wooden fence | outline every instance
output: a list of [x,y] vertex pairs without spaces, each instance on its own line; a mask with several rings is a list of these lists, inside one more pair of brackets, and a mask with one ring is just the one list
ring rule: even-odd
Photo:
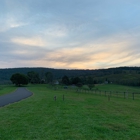
[[85,90],[87,89],[73,88],[61,88],[62,90],[73,91],[79,93],[94,94],[94,95],[103,96],[110,98],[113,97],[127,99],[138,100],[136,99],[140,100],[140,93],[132,92],[118,91],[110,91],[96,90],[87,90],[89,89]]

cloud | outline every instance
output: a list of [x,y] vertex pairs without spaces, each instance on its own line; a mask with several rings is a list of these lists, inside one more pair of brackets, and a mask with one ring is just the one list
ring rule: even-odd
[[12,37],[11,42],[18,44],[30,46],[46,47],[44,46],[46,46],[46,42],[41,39],[42,38],[37,37],[33,37],[31,38],[13,38]]
[[126,1],[116,0],[113,1],[109,0],[105,1],[89,0],[70,0],[72,1],[65,0],[55,1],[45,0],[26,0],[22,1],[16,0],[6,0],[0,2],[0,12],[2,13],[0,16],[0,53],[1,67],[32,66],[38,66],[60,68],[86,68],[90,69],[95,68],[103,68],[120,66],[125,65],[133,65],[140,66],[140,58],[139,60],[140,52],[140,40],[139,42],[140,34],[140,15],[138,14],[140,11],[140,2],[136,0],[132,1],[130,0]]
[[[120,33],[122,34],[115,35],[111,37],[107,37],[101,38],[95,41],[89,41],[91,42],[80,45],[82,44],[73,44],[69,45],[66,47],[61,47],[55,48],[45,47],[47,46],[46,41],[44,43],[42,38],[38,37],[30,38],[12,38],[11,40],[13,43],[10,47],[8,42],[7,45],[7,50],[9,50],[9,53],[7,54],[10,58],[11,56],[10,60],[16,63],[13,65],[24,66],[22,65],[30,66],[36,66],[64,68],[70,68],[68,69],[77,68],[84,68],[88,69],[97,68],[105,68],[119,66],[131,65],[136,64],[138,65],[140,61],[139,60],[139,47],[136,46],[140,43],[139,42],[135,37],[131,38],[131,35],[124,34]],[[135,46],[134,48],[131,46]],[[7,59],[5,56],[5,60]]]
[[2,32],[2,33],[7,31],[13,28],[19,28],[17,27],[27,26],[28,24],[28,23],[24,21],[24,22],[17,19],[9,15],[10,16],[8,16],[1,18],[0,23],[0,32]]

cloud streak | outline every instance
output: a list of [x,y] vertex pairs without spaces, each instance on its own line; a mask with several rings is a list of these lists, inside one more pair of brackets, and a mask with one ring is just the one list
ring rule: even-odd
[[61,1],[53,0],[27,0],[23,1],[13,0],[0,1],[0,58],[1,68],[10,67],[25,67],[29,66],[34,67],[46,67],[76,69],[74,68],[90,69],[114,67],[125,66],[140,66],[140,40],[139,42],[140,34],[140,15],[138,14],[140,11],[140,2],[137,0],[130,0],[126,1],[116,0],[113,1],[109,0],[104,1],[90,0],[59,0]]

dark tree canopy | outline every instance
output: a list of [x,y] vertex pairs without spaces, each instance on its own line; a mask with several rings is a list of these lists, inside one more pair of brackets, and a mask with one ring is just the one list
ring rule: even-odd
[[62,83],[66,85],[69,85],[70,83],[69,79],[66,75],[62,77]]
[[45,73],[46,79],[47,84],[48,83],[52,83],[53,81],[53,76],[52,72],[47,72]]
[[10,79],[14,85],[15,84],[17,86],[23,85],[27,85],[28,83],[28,79],[26,75],[18,73],[16,73],[12,75]]
[[79,77],[75,77],[74,79],[73,77],[72,84],[76,84],[75,85],[79,83],[81,83],[81,79]]
[[87,84],[94,84],[94,81],[92,77],[90,75],[87,80]]
[[28,78],[30,83],[34,84],[39,83],[40,83],[40,81],[39,74],[37,72],[31,71],[27,73]]

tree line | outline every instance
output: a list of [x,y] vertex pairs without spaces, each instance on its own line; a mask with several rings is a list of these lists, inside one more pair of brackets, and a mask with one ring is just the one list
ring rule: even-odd
[[60,84],[67,86],[70,85],[74,85],[80,87],[85,84],[89,86],[90,89],[92,89],[96,83],[96,81],[94,81],[92,77],[90,77],[86,78],[86,80],[77,76],[78,77],[72,77],[70,78],[67,76],[66,75],[64,76],[60,79],[54,79],[54,77],[52,73],[51,72],[47,72],[45,73],[45,77],[42,79],[40,79],[39,74],[37,72],[31,71],[27,73],[27,75],[22,74],[20,73],[16,73],[12,75],[10,79],[14,85],[15,84],[16,86],[27,85],[28,83],[35,84],[46,84],[44,83],[49,84],[56,84],[56,81]]
[[34,71],[31,71],[27,73],[27,75],[20,73],[16,73],[12,75],[10,79],[14,85],[15,84],[17,86],[23,85],[27,85],[29,83],[33,84],[37,84],[52,83],[53,81],[53,74],[51,72],[47,72],[45,73],[45,77],[41,78],[40,78],[38,73]]
[[35,84],[40,83],[50,83],[55,80],[58,80],[59,82],[60,83],[68,85],[77,83],[74,81],[79,81],[78,79],[80,79],[80,83],[84,84],[88,84],[89,79],[93,79],[91,80],[93,84],[110,83],[125,85],[134,86],[140,86],[140,67],[119,67],[117,68],[102,69],[92,70],[74,70],[58,69],[40,68],[25,68],[7,69],[0,69],[0,83],[4,82],[5,81],[9,81],[10,78],[13,74],[18,73],[26,75],[29,83]]

